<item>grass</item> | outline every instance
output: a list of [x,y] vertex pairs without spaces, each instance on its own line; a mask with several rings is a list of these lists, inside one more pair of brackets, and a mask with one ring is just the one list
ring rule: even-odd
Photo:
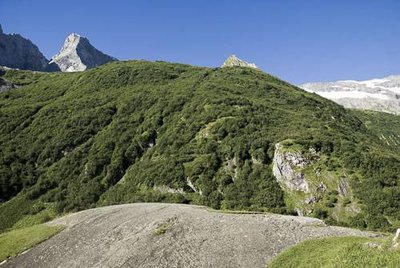
[[158,225],[154,232],[154,234],[158,236],[161,235],[165,234],[168,230],[172,228],[173,224],[176,222],[176,218],[171,218],[162,223]]
[[243,210],[235,210],[221,209],[217,209],[207,208],[207,211],[212,212],[222,213],[227,214],[261,214],[270,214],[270,212],[257,211]]
[[400,267],[400,250],[391,249],[391,241],[384,239],[377,239],[354,237],[333,237],[307,241],[301,243],[285,251],[276,257],[268,267],[274,268],[291,267],[301,268],[302,267],[322,267],[329,268],[333,267],[337,268],[342,267],[350,268],[355,267]]
[[12,229],[16,229],[23,228],[35,225],[38,225],[49,221],[60,215],[59,215],[50,207],[48,208],[43,210],[33,215],[26,215],[13,225]]
[[29,227],[18,229],[13,230],[0,234],[0,262],[10,257],[16,256],[20,253],[34,246],[60,232],[64,228],[58,226],[52,227],[41,224]]

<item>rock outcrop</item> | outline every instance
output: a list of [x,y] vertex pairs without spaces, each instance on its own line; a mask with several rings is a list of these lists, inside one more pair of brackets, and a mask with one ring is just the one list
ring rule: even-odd
[[248,67],[258,69],[258,67],[253,63],[249,63],[240,59],[235,55],[230,55],[225,61],[221,67],[233,67],[237,66],[242,67]]
[[91,45],[88,39],[72,32],[66,39],[62,48],[58,54],[54,56],[50,62],[48,69],[53,70],[58,69],[64,72],[70,72],[83,71],[87,69],[93,68],[111,61],[116,61],[117,59],[101,52]]
[[312,147],[308,148],[291,140],[285,140],[276,144],[274,153],[272,169],[275,178],[285,193],[289,206],[301,216],[308,215],[314,215],[320,217],[327,217],[328,215],[333,219],[338,220],[341,214],[341,221],[347,217],[351,217],[361,212],[357,202],[353,198],[350,183],[350,179],[344,170],[337,168],[334,175],[326,166],[326,162],[329,156],[323,154]]
[[16,68],[26,70],[43,71],[47,67],[48,61],[39,50],[37,46],[27,39],[18,34],[5,34],[2,29],[0,24],[0,66],[6,66],[12,68]]
[[392,243],[393,241],[393,248],[396,249],[400,248],[400,228],[398,228],[394,237],[393,238]]
[[314,207],[321,198],[326,187],[322,182],[318,184],[316,183],[315,178],[311,178],[303,172],[304,170],[310,167],[315,161],[318,156],[317,152],[311,147],[309,155],[304,154],[294,146],[291,141],[283,141],[276,144],[274,153],[272,170],[274,176],[281,187],[286,194],[287,198],[291,200],[292,209],[300,216],[310,215],[313,211]]
[[273,173],[278,182],[286,187],[292,191],[300,191],[306,193],[310,193],[309,185],[303,173],[296,171],[296,167],[299,168],[303,168],[311,162],[301,154],[297,152],[284,151],[282,143],[277,143],[275,146],[275,152],[273,160]]
[[347,80],[334,82],[308,83],[299,86],[309,92],[313,92],[348,108],[367,110],[372,110],[397,114],[400,114],[400,75],[394,75],[379,79],[375,79],[363,81]]
[[12,83],[3,78],[0,77],[0,93],[3,92],[10,90],[14,88],[16,88],[16,86]]

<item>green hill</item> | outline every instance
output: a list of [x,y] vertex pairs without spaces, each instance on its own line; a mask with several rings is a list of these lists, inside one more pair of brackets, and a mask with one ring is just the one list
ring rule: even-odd
[[[297,213],[320,217],[332,223],[386,230],[395,227],[400,219],[400,154],[363,124],[357,115],[330,101],[304,91],[272,76],[255,69],[235,67],[210,69],[162,62],[129,61],[112,63],[81,73],[43,73],[23,71],[7,71],[2,77],[21,87],[0,94],[0,231],[28,219],[43,219],[44,215],[78,210],[103,205],[132,202],[172,202],[202,204],[218,209],[267,211],[283,213]],[[308,180],[310,191],[305,193],[288,189],[278,183],[272,171],[276,143],[282,144],[282,155],[298,155],[306,164],[292,170]]]

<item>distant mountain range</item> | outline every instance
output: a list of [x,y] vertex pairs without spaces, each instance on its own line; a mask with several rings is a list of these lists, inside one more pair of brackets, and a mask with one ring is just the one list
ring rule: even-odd
[[[39,71],[54,71],[71,72],[82,71],[99,66],[108,62],[117,60],[116,58],[109,56],[98,50],[90,43],[88,39],[75,33],[68,35],[59,53],[50,60],[46,59],[35,44],[18,34],[5,34],[0,26],[0,66],[5,66],[11,68]],[[299,86],[309,92],[313,92],[325,98],[332,100],[341,105],[347,108],[378,111],[396,114],[400,114],[400,75],[394,75],[379,79],[375,79],[363,81],[347,80],[332,82],[327,82],[307,83]],[[249,63],[240,59],[236,55],[231,55],[225,61],[221,67],[247,67],[259,69],[254,63]],[[4,83],[2,91],[12,88]]]
[[347,80],[331,82],[307,83],[299,86],[309,92],[313,92],[325,98],[330,99],[348,108],[379,111],[396,114],[400,114],[400,75],[394,75],[379,79],[374,79],[363,81]]
[[92,45],[90,43],[88,39],[77,34],[73,33],[68,36],[65,41],[63,46],[58,54],[54,56],[51,60],[46,59],[37,46],[27,39],[18,34],[5,34],[0,24],[0,66],[24,70],[43,71],[57,71],[70,72],[81,71],[95,67],[117,59],[107,55],[98,50]]

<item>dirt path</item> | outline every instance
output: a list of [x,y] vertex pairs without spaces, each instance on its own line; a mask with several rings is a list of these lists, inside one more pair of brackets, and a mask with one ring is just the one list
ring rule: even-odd
[[67,225],[65,230],[22,255],[3,264],[0,268],[11,267],[129,267],[264,267],[276,255],[286,248],[309,238],[332,236],[371,236],[372,234],[352,229],[324,226],[322,221],[313,218],[286,216],[273,214],[228,214],[208,211],[205,207],[175,204],[139,203],[98,208],[75,213],[53,221],[51,225]]

